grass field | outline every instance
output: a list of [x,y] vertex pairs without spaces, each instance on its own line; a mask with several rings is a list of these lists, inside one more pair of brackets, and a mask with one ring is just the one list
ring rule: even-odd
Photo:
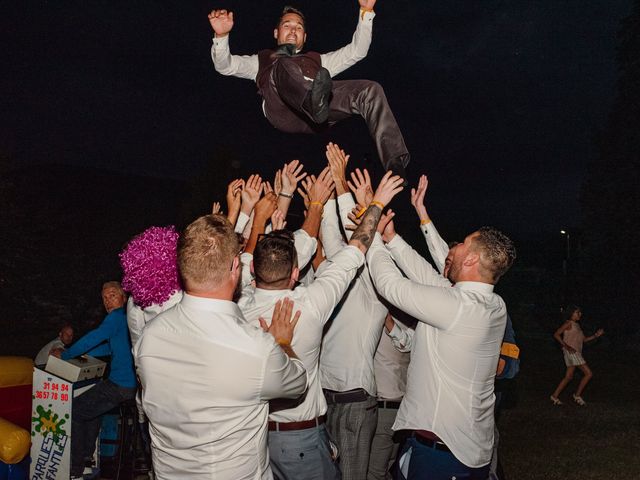
[[549,340],[525,340],[518,338],[521,349],[521,370],[512,387],[509,401],[499,420],[501,460],[507,480],[545,479],[580,480],[627,480],[640,479],[640,378],[637,352],[610,352],[614,349],[598,345],[585,347],[584,355],[594,373],[594,377],[583,394],[588,406],[579,407],[570,399],[577,386],[580,374],[576,374],[573,381],[561,395],[563,406],[552,406],[549,396],[565,372],[561,351]]

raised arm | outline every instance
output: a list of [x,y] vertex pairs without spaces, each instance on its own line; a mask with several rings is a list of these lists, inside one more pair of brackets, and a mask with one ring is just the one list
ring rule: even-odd
[[319,232],[323,209],[331,194],[334,188],[334,182],[328,167],[321,172],[316,181],[309,186],[307,192],[309,203],[305,220],[302,227],[311,237],[317,237]]
[[299,162],[299,160],[292,160],[291,162],[285,163],[282,169],[278,171],[274,185],[276,195],[278,195],[278,209],[283,213],[286,218],[290,204],[296,191],[299,181],[305,178],[307,174],[304,171],[304,165]]
[[255,214],[250,235],[245,248],[245,253],[253,254],[258,241],[258,237],[265,232],[266,224],[276,209],[277,198],[273,192],[270,192],[259,200],[255,207]]
[[241,56],[237,55],[231,55],[229,47],[229,34],[233,27],[234,22],[233,17],[233,13],[224,9],[218,9],[211,12],[208,16],[210,24],[214,32],[213,44],[211,50],[211,54],[215,69],[222,75],[229,75],[252,80],[255,80],[259,69],[258,55]]
[[240,179],[234,179],[228,184],[226,196],[227,210],[227,217],[230,223],[235,226],[239,215],[241,204],[241,195],[244,184],[244,180]]
[[439,234],[434,225],[427,212],[424,200],[429,181],[425,175],[421,175],[417,188],[411,190],[411,203],[414,208],[419,219],[421,232],[422,231],[430,253],[440,273],[444,272],[445,261],[449,251],[449,247]]
[[460,306],[460,302],[456,295],[455,289],[424,285],[405,278],[397,267],[383,244],[380,236],[377,234],[367,255],[367,261],[373,282],[380,295],[389,302],[420,321],[441,329],[448,329]]
[[321,55],[322,66],[328,69],[332,77],[340,73],[364,58],[367,54],[371,43],[373,19],[376,16],[372,9],[375,4],[375,0],[359,0],[360,8],[356,30],[352,38],[351,43],[335,51]]

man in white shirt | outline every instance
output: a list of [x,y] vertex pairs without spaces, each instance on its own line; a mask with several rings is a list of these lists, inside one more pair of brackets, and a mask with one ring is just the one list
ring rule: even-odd
[[[448,278],[443,277],[393,230],[392,221],[384,229],[385,248],[378,234],[367,258],[376,288],[384,298],[419,320],[415,330],[411,361],[408,372],[407,388],[393,430],[413,430],[401,453],[400,472],[406,480],[457,477],[483,480],[487,479],[493,443],[494,403],[493,384],[507,315],[504,302],[493,290],[495,284],[510,267],[515,257],[515,249],[511,241],[499,231],[489,227],[484,227],[466,237],[464,242],[453,247],[450,252],[451,264],[447,271]],[[408,276],[403,276],[398,267]]]
[[50,352],[54,349],[63,349],[73,342],[74,331],[72,326],[69,324],[65,324],[60,330],[57,337],[46,344],[38,353],[35,358],[34,363],[37,366],[46,365]]
[[378,400],[378,420],[375,435],[372,442],[367,475],[367,480],[391,480],[391,469],[396,457],[399,447],[399,441],[392,428],[403,396],[406,389],[406,379],[410,356],[408,352],[398,350],[394,345],[388,333],[394,329],[405,329],[409,328],[396,321],[389,312],[385,320],[385,332],[381,337],[374,359],[374,368]]
[[[356,277],[333,316],[330,326],[323,339],[320,363],[321,382],[328,405],[328,429],[337,442],[341,455],[340,464],[344,480],[359,480],[367,477],[371,446],[377,425],[377,393],[374,372],[374,357],[382,332],[384,321],[389,309],[379,300],[366,265]],[[347,216],[356,204],[348,189],[345,177],[346,155],[336,144],[329,144],[327,154],[336,186],[337,203],[343,227],[351,223]],[[321,227],[323,246],[329,260],[341,250],[344,244],[336,210],[336,201],[330,200],[327,204]],[[362,200],[362,211],[374,200],[372,189],[370,198]],[[352,234],[346,231],[347,238]]]
[[233,13],[226,10],[213,10],[208,16],[215,35],[211,52],[215,69],[220,73],[256,81],[259,92],[263,98],[263,110],[267,119],[276,128],[287,133],[316,133],[324,128],[353,115],[359,115],[363,117],[375,142],[383,166],[402,175],[410,157],[396,120],[389,106],[382,87],[376,82],[365,80],[332,81],[332,77],[342,72],[366,56],[371,42],[375,0],[359,0],[360,10],[358,25],[351,43],[341,49],[325,54],[314,52],[301,53],[306,41],[306,25],[302,11],[286,6],[273,33],[278,46],[275,50],[264,50],[254,55],[231,55],[229,48],[229,34],[234,25]]
[[189,478],[194,479],[249,480],[272,479],[267,450],[267,430],[268,400],[275,398],[296,398],[306,390],[307,376],[302,362],[296,358],[290,344],[296,320],[290,321],[292,304],[288,300],[277,304],[269,335],[247,323],[238,307],[232,300],[240,278],[238,239],[227,219],[220,215],[208,215],[195,220],[181,236],[178,249],[178,261],[184,288],[183,298],[176,306],[160,314],[146,325],[134,349],[138,373],[143,387],[142,403],[150,422],[154,470],[157,479]]
[[[274,403],[269,418],[269,441],[270,461],[276,477],[282,480],[325,480],[341,478],[324,423],[327,406],[320,384],[318,365],[323,329],[333,310],[364,262],[364,256],[373,237],[377,223],[372,220],[376,209],[372,209],[354,233],[348,245],[320,267],[311,285],[294,287],[298,279],[297,257],[292,236],[284,231],[273,232],[259,240],[253,255],[253,268],[257,286],[244,288],[238,303],[247,320],[256,324],[261,320],[267,322],[275,302],[287,296],[293,299],[302,312],[291,344],[304,363],[309,376],[309,388],[303,400],[293,404],[279,405],[279,410],[274,411]],[[309,190],[309,207],[303,229],[308,229],[310,223],[319,226],[321,213],[332,189],[323,188],[322,183],[332,178],[327,168]],[[401,178],[386,176],[374,195],[378,201],[386,203],[400,190]],[[253,226],[260,229],[268,217],[268,211],[264,213],[257,207]],[[251,249],[253,232],[247,246]]]

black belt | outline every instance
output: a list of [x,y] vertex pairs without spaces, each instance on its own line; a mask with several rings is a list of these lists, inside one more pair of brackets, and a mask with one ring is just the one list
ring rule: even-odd
[[328,404],[335,404],[352,403],[365,401],[369,398],[369,394],[363,388],[342,392],[324,389],[323,392],[326,400]]
[[399,409],[401,402],[399,401],[379,400],[377,401],[378,408],[393,409]]
[[426,436],[420,431],[414,431],[413,436],[419,443],[430,448],[438,450],[448,452],[452,451],[440,440],[433,439]]

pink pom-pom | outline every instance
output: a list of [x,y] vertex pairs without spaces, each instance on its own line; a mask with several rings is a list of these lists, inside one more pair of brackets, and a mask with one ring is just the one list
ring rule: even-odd
[[172,294],[181,289],[177,263],[177,244],[179,236],[173,225],[168,227],[150,227],[140,234],[133,238],[119,255],[120,261],[124,274],[122,282],[123,289],[131,294],[134,302],[143,309],[154,304],[161,305],[169,299]]

